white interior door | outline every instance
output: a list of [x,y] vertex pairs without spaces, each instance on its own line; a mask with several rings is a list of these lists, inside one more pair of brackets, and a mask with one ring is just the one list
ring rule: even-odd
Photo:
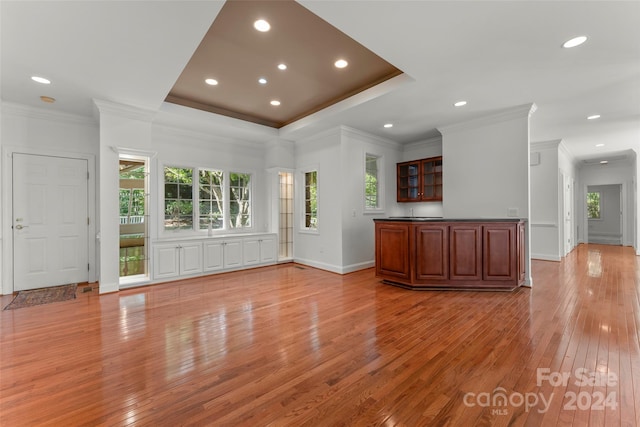
[[13,239],[14,291],[39,288],[88,281],[88,160],[14,153],[13,158]]

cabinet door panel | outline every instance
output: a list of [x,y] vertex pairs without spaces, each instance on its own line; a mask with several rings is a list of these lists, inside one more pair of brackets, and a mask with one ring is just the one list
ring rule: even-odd
[[213,271],[220,270],[224,268],[223,261],[223,242],[219,241],[215,241],[211,242],[204,242],[204,271]]
[[516,241],[516,225],[485,225],[483,233],[483,247],[484,255],[483,276],[484,280],[505,280],[516,281],[517,262],[515,249]]
[[431,279],[446,280],[449,276],[449,242],[448,225],[425,225],[416,227],[416,280],[427,280]]
[[276,250],[276,239],[273,237],[267,237],[262,239],[260,247],[260,261],[264,263],[269,262],[275,262],[277,257]]
[[187,275],[200,273],[203,271],[202,264],[202,245],[198,243],[196,244],[181,244],[180,263],[180,274]]
[[249,265],[258,264],[260,261],[260,241],[256,238],[251,238],[243,241],[243,265]]
[[224,246],[224,267],[227,268],[238,267],[242,266],[243,259],[242,254],[242,240],[226,240]]
[[450,228],[450,279],[455,280],[482,280],[482,238],[480,225],[452,225]]
[[154,279],[176,277],[179,273],[179,258],[177,246],[172,244],[173,245],[160,245],[154,246],[154,257],[153,261],[154,269]]
[[376,223],[376,270],[377,274],[391,276],[407,280],[410,280],[409,234],[410,224],[394,224]]

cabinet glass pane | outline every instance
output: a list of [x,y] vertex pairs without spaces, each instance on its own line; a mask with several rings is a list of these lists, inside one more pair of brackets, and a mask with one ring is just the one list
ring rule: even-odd
[[424,188],[424,197],[427,198],[433,198],[435,193],[434,190],[434,188],[429,186]]

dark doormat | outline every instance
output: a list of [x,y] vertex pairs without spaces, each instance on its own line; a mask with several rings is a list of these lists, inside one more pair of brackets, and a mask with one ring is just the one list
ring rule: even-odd
[[34,306],[63,301],[74,299],[76,298],[76,292],[77,284],[68,284],[70,285],[65,285],[38,289],[19,291],[15,297],[3,310],[8,310]]

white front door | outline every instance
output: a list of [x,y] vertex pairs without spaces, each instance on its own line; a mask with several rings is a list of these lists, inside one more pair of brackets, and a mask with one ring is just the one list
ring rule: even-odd
[[54,286],[88,281],[88,160],[69,158],[13,153],[13,233],[14,291]]

